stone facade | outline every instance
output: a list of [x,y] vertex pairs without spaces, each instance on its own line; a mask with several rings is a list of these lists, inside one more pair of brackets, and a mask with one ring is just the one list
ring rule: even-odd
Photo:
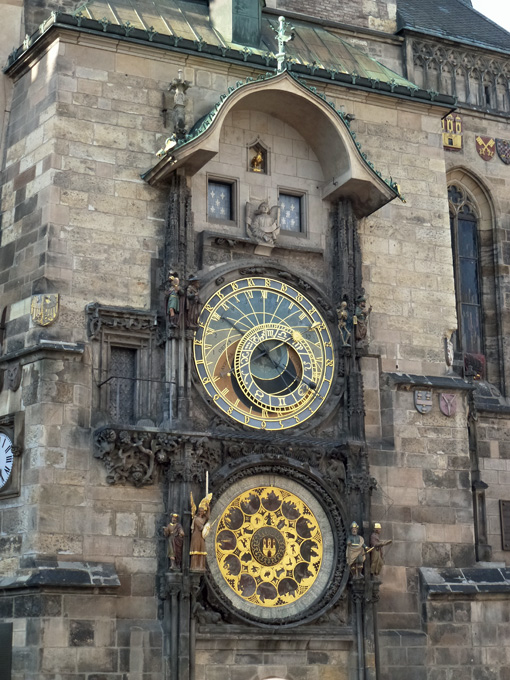
[[[142,41],[129,25],[97,27],[86,15],[73,16],[78,3],[65,5],[55,24],[12,58],[3,77],[10,112],[3,129],[2,210],[0,253],[0,428],[16,446],[12,477],[0,491],[0,634],[12,648],[12,680],[201,680],[229,679],[370,680],[413,676],[435,680],[460,672],[471,679],[508,680],[509,554],[503,543],[500,501],[510,500],[508,295],[509,168],[496,155],[488,163],[476,153],[475,136],[505,138],[509,111],[507,64],[502,55],[395,33],[395,2],[343,3],[342,8],[289,1],[268,9],[320,18],[335,33],[414,81],[422,90],[397,90],[397,82],[371,84],[353,74],[347,85],[313,72],[300,81],[291,72],[268,76],[256,53],[211,55],[202,43]],[[240,427],[217,408],[193,359],[195,328],[186,309],[192,275],[199,277],[202,306],[223,286],[244,278],[278,281],[315,305],[334,339],[335,373],[326,402],[304,425],[279,433]],[[289,621],[240,614],[211,578],[189,570],[190,490],[197,503],[211,489],[213,528],[218,498],[230,488],[250,488],[249,479],[289,478],[321,502],[335,539],[325,552],[340,564],[321,598]],[[447,185],[460,188],[473,207],[479,238],[484,373],[473,375],[459,340],[445,362],[445,342],[455,338],[459,312]],[[300,205],[301,231],[280,230],[275,245],[254,241],[247,223],[247,204],[276,206],[284,195],[294,197]],[[350,578],[345,556],[348,527],[355,519],[368,545],[374,522],[382,522],[382,539],[390,539],[381,579],[370,575],[368,556],[362,579]],[[171,512],[179,512],[184,529],[183,570],[170,571],[163,529]],[[464,134],[462,151],[444,150],[440,120],[450,112],[458,94]],[[171,84],[187,82],[182,100],[187,137],[173,140]],[[230,191],[229,219],[216,219],[209,209],[209,189],[216,183]],[[49,325],[39,324],[32,311],[42,298],[58,295],[58,312]],[[56,7],[26,2],[24,22],[32,31]],[[168,317],[168,273],[180,275],[178,321]],[[21,6],[5,5],[16,43],[21,24]],[[461,88],[454,68],[467,55],[473,62]],[[346,301],[349,337],[341,334],[337,312]],[[266,154],[263,172],[254,172],[253,148]],[[475,84],[475,60],[487,66]],[[370,308],[364,318],[359,299],[365,294]],[[207,538],[208,560],[214,559],[213,538]]]

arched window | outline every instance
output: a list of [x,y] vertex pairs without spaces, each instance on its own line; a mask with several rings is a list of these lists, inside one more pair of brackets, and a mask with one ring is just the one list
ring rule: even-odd
[[461,186],[451,184],[448,191],[453,252],[458,323],[458,328],[455,339],[456,351],[463,354],[483,355],[484,351],[483,346],[483,331],[482,300],[480,282],[480,255],[478,233],[478,216],[475,206]]

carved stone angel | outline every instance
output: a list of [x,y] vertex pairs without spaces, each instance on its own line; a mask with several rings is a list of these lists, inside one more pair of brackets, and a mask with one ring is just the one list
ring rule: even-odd
[[255,204],[247,202],[246,207],[246,220],[248,233],[256,240],[260,243],[274,245],[280,232],[279,219],[279,206],[277,205],[270,208],[268,203],[264,201],[257,208]]

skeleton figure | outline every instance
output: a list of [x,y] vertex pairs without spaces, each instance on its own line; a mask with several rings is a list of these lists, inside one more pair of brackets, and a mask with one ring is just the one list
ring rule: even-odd
[[256,240],[263,244],[274,244],[280,232],[279,219],[279,206],[270,207],[266,201],[259,204],[258,209],[253,203],[247,202],[246,209],[246,215],[247,231]]

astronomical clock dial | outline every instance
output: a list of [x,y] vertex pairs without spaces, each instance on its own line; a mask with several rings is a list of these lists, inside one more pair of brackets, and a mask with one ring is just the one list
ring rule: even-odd
[[0,432],[0,489],[2,489],[8,482],[12,472],[13,462],[12,442],[6,434]]
[[288,284],[271,278],[253,277],[238,280],[225,285],[210,298],[203,308],[194,341],[194,356],[199,377],[206,391],[220,409],[238,422],[256,429],[279,430],[294,427],[311,417],[322,405],[330,389],[334,373],[334,357],[331,337],[324,319],[309,299]]

